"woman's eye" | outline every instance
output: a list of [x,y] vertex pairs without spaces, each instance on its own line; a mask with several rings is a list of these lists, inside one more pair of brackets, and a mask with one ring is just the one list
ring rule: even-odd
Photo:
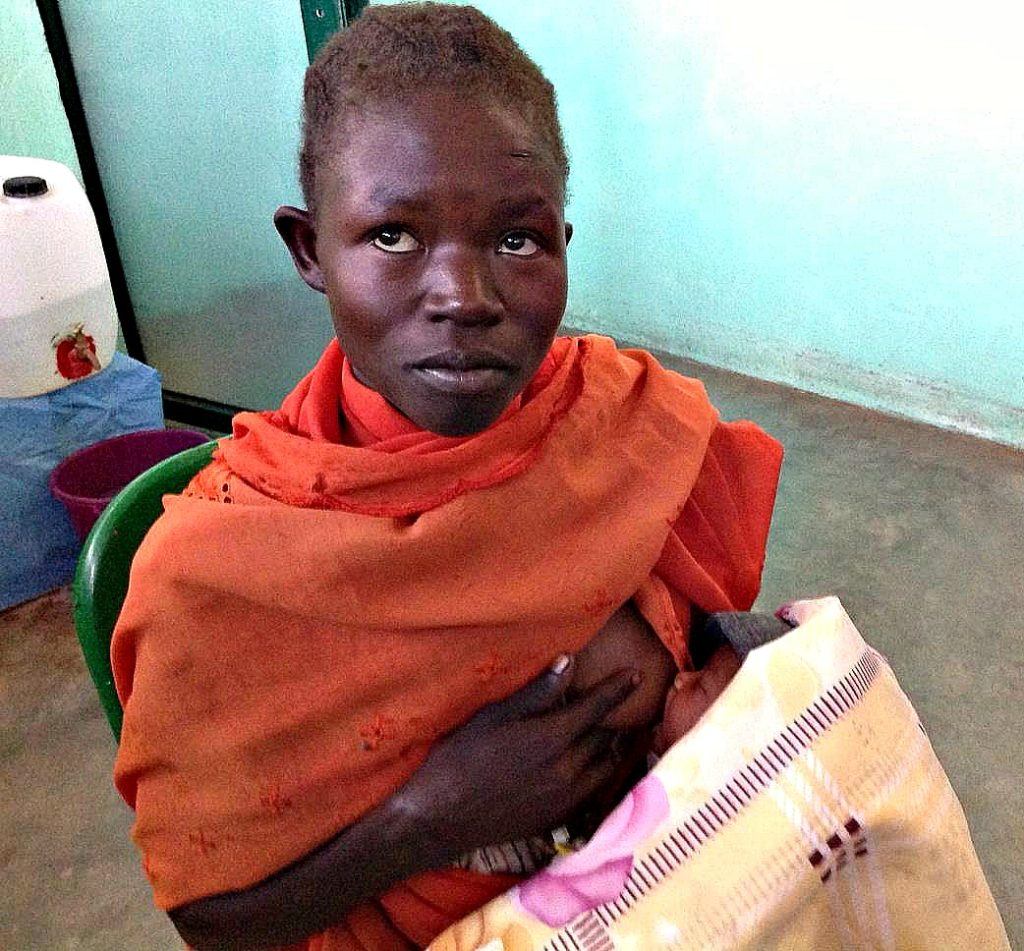
[[521,256],[529,256],[535,253],[539,248],[538,243],[523,232],[510,232],[503,237],[499,244],[499,253]]
[[376,247],[384,251],[395,253],[404,253],[416,250],[420,247],[420,243],[408,232],[399,228],[386,228],[378,231],[371,243]]

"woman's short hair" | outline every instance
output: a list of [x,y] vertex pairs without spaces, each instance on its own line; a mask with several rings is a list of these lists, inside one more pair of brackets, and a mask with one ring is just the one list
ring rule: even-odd
[[315,212],[317,172],[343,140],[345,119],[354,113],[383,106],[428,89],[456,90],[461,94],[477,96],[507,108],[522,117],[538,136],[565,182],[568,176],[568,161],[557,113],[554,87],[508,33],[474,7],[427,2],[369,6],[351,26],[336,33],[324,46],[306,72],[304,86],[303,135],[300,156],[300,181],[308,209]]

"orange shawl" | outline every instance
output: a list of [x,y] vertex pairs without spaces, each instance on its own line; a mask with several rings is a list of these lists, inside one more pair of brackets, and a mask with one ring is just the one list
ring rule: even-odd
[[[664,369],[648,353],[618,350],[606,337],[559,340],[536,381],[496,424],[472,438],[450,439],[414,430],[387,433],[372,449],[338,443],[357,421],[337,418],[344,358],[335,342],[277,412],[236,416],[233,437],[182,497],[172,498],[135,557],[128,596],[111,645],[114,674],[126,717],[114,776],[118,789],[137,814],[134,832],[159,907],[169,909],[208,895],[248,887],[303,856],[389,796],[413,774],[436,739],[535,677],[560,653],[580,650],[618,606],[631,597],[681,663],[684,659],[690,603],[708,611],[748,608],[757,593],[781,456],[779,445],[750,423],[721,424],[700,383]],[[509,885],[452,870],[419,877],[380,900],[390,924],[367,905],[309,947],[386,949],[425,943],[446,924]]]

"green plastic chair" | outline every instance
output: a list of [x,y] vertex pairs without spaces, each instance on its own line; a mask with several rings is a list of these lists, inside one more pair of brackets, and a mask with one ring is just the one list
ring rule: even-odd
[[163,511],[161,500],[164,495],[180,493],[195,475],[210,462],[217,443],[213,441],[186,450],[164,460],[140,475],[119,492],[101,514],[87,537],[78,560],[72,587],[75,629],[89,670],[115,738],[120,739],[123,713],[114,685],[110,657],[110,645],[113,631],[127,592],[131,562],[146,533]]

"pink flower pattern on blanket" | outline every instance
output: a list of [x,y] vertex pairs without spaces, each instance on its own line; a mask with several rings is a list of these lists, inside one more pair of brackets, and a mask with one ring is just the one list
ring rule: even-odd
[[551,927],[561,927],[582,913],[615,899],[620,893],[633,866],[635,847],[650,835],[669,814],[669,804],[666,789],[653,773],[640,782],[605,820],[587,845],[579,852],[556,861],[517,888],[515,897],[524,910]]

